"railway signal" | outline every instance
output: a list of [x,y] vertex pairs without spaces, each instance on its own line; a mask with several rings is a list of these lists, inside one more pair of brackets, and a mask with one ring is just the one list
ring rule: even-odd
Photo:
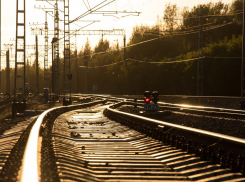
[[[144,106],[144,110],[149,111],[157,111],[159,109],[159,105],[157,103],[159,99],[158,100],[158,95],[159,95],[158,91],[155,91],[151,93],[150,91],[145,91],[144,94],[145,97],[144,102],[145,102]],[[150,98],[152,94],[153,98],[153,99]],[[151,102],[152,100],[153,104]]]
[[159,102],[158,95],[159,95],[158,91],[154,91],[153,93],[152,91],[152,95],[154,98],[152,100],[154,104],[157,104],[158,100]]
[[151,92],[150,91],[146,91],[144,92],[145,100],[144,98],[145,104],[150,104],[151,98],[150,100]]

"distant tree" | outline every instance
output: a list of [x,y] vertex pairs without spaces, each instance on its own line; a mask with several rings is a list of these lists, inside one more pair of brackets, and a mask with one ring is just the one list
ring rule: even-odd
[[83,55],[87,60],[91,55],[92,51],[89,40],[88,38],[83,51]]
[[165,5],[165,7],[163,19],[165,30],[170,31],[172,31],[178,28],[180,24],[179,23],[179,19],[178,21],[179,15],[179,13],[178,8],[176,4],[172,5],[173,4],[169,3]]
[[107,51],[108,50],[110,46],[110,42],[107,40],[103,40],[102,36],[101,39],[99,41],[98,45],[96,45],[94,51],[95,53]]
[[[233,1],[233,2],[231,6],[231,12],[233,12],[237,13],[238,11],[242,11],[243,9],[243,0],[237,0]],[[242,14],[237,14],[235,17],[238,22],[241,23],[242,23],[243,19],[243,14],[241,13]]]

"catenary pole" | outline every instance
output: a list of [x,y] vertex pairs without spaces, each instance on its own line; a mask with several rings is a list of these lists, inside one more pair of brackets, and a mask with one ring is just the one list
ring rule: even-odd
[[244,108],[245,107],[244,94],[243,96],[244,92],[244,51],[245,35],[245,11],[244,13],[245,9],[245,0],[243,0],[243,24],[242,35],[243,39],[242,40],[242,54],[241,69],[241,108]]

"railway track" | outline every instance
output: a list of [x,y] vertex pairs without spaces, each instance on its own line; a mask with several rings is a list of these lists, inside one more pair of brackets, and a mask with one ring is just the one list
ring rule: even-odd
[[[161,101],[159,102],[158,102],[160,109],[164,110],[175,111],[179,112],[195,114],[211,116],[216,117],[220,117],[238,119],[244,119],[245,117],[245,112],[244,110],[236,109],[231,109],[216,107],[209,107],[192,105],[184,104],[175,104]],[[125,98],[111,97],[109,94],[108,96],[104,95],[88,95],[94,97],[106,99],[114,101],[116,100],[118,101],[125,102],[125,104],[133,105],[134,103],[134,99],[132,98]],[[144,101],[142,97],[141,99],[137,98],[137,103],[139,108],[143,108]],[[225,97],[220,97],[223,98],[227,98]],[[226,97],[229,98],[233,98],[231,97]],[[136,98],[138,97],[137,95]]]
[[[0,181],[18,181],[22,179],[25,181],[228,181],[245,181],[244,174],[244,150],[245,140],[233,137],[172,124],[144,117],[118,111],[117,108],[124,103],[114,98],[106,104],[103,101],[99,100],[93,102],[64,107],[54,108],[46,111],[37,118],[26,121],[21,125],[5,133],[0,139],[1,146],[7,147],[0,150]],[[36,150],[28,154],[26,143],[31,143],[30,147]],[[30,142],[32,132],[36,137],[33,142]],[[28,168],[26,159],[32,162]],[[35,153],[34,159],[31,159],[33,153]],[[27,157],[23,159],[24,152]],[[36,141],[36,147],[32,146]]]

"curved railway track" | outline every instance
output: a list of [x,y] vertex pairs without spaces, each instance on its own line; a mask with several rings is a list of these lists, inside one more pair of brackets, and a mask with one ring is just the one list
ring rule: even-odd
[[244,164],[244,152],[245,140],[238,138],[177,125],[157,120],[118,111],[117,107],[124,104],[123,99],[110,98],[107,105],[104,100],[98,100],[87,103],[55,108],[46,111],[37,118],[34,117],[27,121],[24,121],[0,137],[1,148],[0,151],[0,181],[118,181],[236,181],[245,181],[244,174],[245,169]]
[[[189,113],[205,115],[222,117],[236,118],[234,119],[241,118],[245,118],[245,112],[244,110],[234,109],[230,109],[218,107],[212,107],[200,106],[184,104],[175,104],[161,101],[159,102],[158,102],[160,109],[174,111]],[[118,101],[125,102],[125,104],[133,105],[134,103],[134,99],[132,98],[125,98],[111,97],[109,94],[108,96],[104,95],[87,95],[89,96],[98,97],[96,98],[101,98],[113,101]],[[143,97],[143,95],[141,99],[137,99],[137,103],[141,109],[143,107],[144,102]],[[233,97],[220,97],[221,98],[234,98],[238,99],[239,98]],[[197,96],[193,96],[192,98],[198,97]],[[136,98],[138,97],[140,96],[136,96]],[[204,96],[201,97],[205,98]],[[220,98],[218,97],[216,97],[216,98]]]

